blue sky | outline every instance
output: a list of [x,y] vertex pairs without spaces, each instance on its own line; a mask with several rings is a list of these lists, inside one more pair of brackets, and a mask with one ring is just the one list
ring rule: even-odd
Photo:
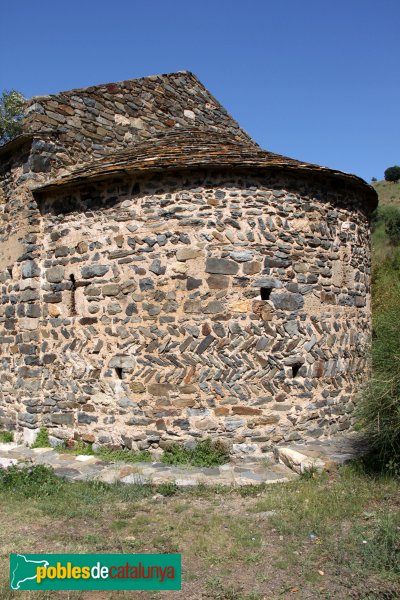
[[385,168],[400,163],[400,0],[278,0],[203,0],[196,2],[180,0],[70,0],[63,2],[56,0],[20,0],[2,4],[2,32],[0,38],[0,89],[18,89],[28,97],[53,93],[72,88],[179,70],[192,70],[207,87],[262,147],[275,152],[357,174],[369,181],[372,176],[382,179]]

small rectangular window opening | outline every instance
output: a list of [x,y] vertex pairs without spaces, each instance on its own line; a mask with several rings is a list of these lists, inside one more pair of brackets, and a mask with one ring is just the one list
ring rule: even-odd
[[71,316],[75,316],[77,315],[76,306],[76,282],[74,274],[70,274],[69,278],[70,278],[71,283],[71,287],[70,308],[70,314]]
[[292,367],[292,377],[295,378],[296,378],[302,365],[301,363],[297,363],[299,364],[294,364]]
[[115,371],[117,376],[121,381],[122,379],[122,368],[120,367],[115,367]]
[[260,288],[261,299],[264,300],[269,300],[269,299],[272,289],[271,287],[264,287]]

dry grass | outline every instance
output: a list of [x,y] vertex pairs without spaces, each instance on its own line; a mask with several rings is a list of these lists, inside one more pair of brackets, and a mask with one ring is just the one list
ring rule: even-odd
[[396,183],[388,182],[383,180],[373,183],[372,185],[377,192],[379,197],[379,205],[391,205],[400,206],[400,182]]

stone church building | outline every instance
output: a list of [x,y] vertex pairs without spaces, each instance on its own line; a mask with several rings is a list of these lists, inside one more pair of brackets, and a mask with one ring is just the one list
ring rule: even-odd
[[194,441],[207,437],[227,442],[234,452],[257,453],[282,442],[326,437],[351,428],[355,395],[367,373],[370,330],[370,216],[377,203],[375,191],[358,177],[285,157],[261,149],[191,73],[179,72],[32,98],[27,105],[22,135],[0,148],[0,428],[21,431],[27,440],[44,423],[54,437],[151,450],[172,441]]

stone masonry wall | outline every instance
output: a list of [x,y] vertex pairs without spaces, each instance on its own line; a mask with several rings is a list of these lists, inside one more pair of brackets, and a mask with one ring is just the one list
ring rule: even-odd
[[42,380],[39,318],[41,314],[39,266],[41,249],[41,217],[30,189],[30,181],[25,175],[25,165],[29,162],[30,148],[24,146],[14,155],[3,155],[0,166],[0,339],[0,427],[15,428],[21,426],[34,427],[38,420],[36,413],[41,412],[42,400]]
[[[321,181],[278,174],[213,172],[184,173],[100,183],[93,187],[41,200],[41,234],[42,250],[38,272],[33,274],[41,288],[40,351],[42,398],[25,407],[34,428],[43,420],[58,437],[127,445],[132,448],[159,447],[172,440],[194,440],[207,435],[232,443],[234,452],[253,452],[284,440],[316,438],[347,429],[351,423],[354,395],[365,372],[370,323],[369,288],[369,224],[362,208],[362,198],[353,192],[335,191]],[[0,410],[7,414],[12,391],[0,397]],[[35,342],[27,340],[24,346],[25,357],[36,356]]]

